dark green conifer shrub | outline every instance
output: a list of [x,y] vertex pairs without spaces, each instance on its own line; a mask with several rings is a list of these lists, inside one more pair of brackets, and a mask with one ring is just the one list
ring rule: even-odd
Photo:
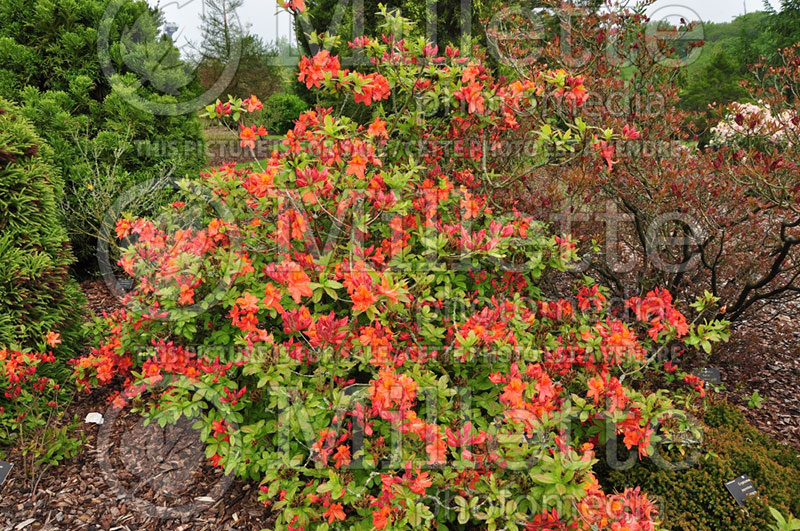
[[[135,185],[167,177],[180,178],[201,168],[205,162],[205,151],[200,122],[194,108],[179,109],[175,115],[153,112],[154,108],[175,108],[176,103],[191,101],[201,90],[195,74],[160,28],[163,18],[144,1],[96,0],[4,0],[0,5],[0,96],[18,103],[22,114],[32,122],[37,131],[53,148],[55,164],[64,176],[65,192],[61,206],[66,227],[82,269],[95,267],[96,234],[103,219],[123,191]],[[102,50],[98,43],[105,30],[108,46]],[[134,105],[130,101],[145,102],[153,108]]]
[[60,333],[62,342],[54,351],[60,356],[66,357],[78,350],[84,300],[78,285],[69,275],[69,268],[74,260],[66,232],[62,226],[57,204],[58,195],[62,189],[61,177],[56,167],[52,165],[52,149],[38,137],[30,123],[19,114],[18,109],[0,98],[0,346],[36,349],[44,348],[44,339],[48,332]]
[[[598,478],[605,487],[617,489],[639,484],[645,492],[662,498],[663,528],[673,531],[764,531],[774,521],[767,508],[771,505],[783,514],[800,514],[800,461],[797,450],[787,445],[778,444],[768,436],[748,424],[740,411],[727,403],[715,403],[706,409],[704,421],[707,427],[703,449],[704,455],[694,467],[680,471],[670,471],[656,465],[653,460],[647,459],[628,470],[610,470],[605,463],[600,463]],[[758,497],[748,500],[746,510],[738,506],[724,484],[743,474],[751,478],[758,492]]]

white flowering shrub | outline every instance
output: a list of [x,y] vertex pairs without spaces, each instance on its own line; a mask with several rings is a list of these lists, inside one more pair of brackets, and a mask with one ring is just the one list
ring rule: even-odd
[[773,111],[770,105],[762,102],[757,103],[742,103],[734,102],[728,107],[729,113],[712,130],[712,135],[711,145],[715,146],[758,147],[783,146],[796,144],[800,130],[800,116],[793,111],[785,110],[779,113]]

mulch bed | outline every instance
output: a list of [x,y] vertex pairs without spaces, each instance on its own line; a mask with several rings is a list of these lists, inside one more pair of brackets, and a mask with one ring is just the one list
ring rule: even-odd
[[[224,476],[204,456],[204,447],[187,418],[163,430],[155,423],[145,426],[142,416],[126,410],[114,410],[106,401],[113,391],[107,389],[80,396],[67,410],[65,419],[81,418],[79,429],[87,439],[80,452],[57,467],[46,469],[34,479],[26,479],[17,465],[0,489],[0,529],[5,530],[174,530],[252,530],[273,528],[274,517],[258,500],[258,489],[255,484]],[[121,305],[100,280],[82,282],[91,311],[96,314],[117,309]],[[105,417],[103,426],[82,423],[88,412],[99,412]],[[7,460],[18,464],[20,455],[12,453]],[[35,483],[35,494],[30,492]]]
[[80,453],[57,467],[46,469],[39,479],[35,494],[31,496],[31,483],[15,470],[0,490],[0,529],[12,530],[31,529],[66,530],[212,530],[267,529],[272,527],[269,512],[257,500],[258,489],[254,485],[224,476],[204,458],[202,444],[187,420],[165,430],[154,424],[145,427],[141,416],[125,410],[117,413],[106,405],[102,394],[83,396],[68,409],[68,417],[75,415],[82,419],[89,411],[99,411],[105,415],[105,425],[82,424],[80,430],[88,437]]
[[[154,424],[145,427],[141,416],[125,410],[118,412],[107,405],[108,390],[82,396],[68,408],[66,419],[76,415],[81,419],[94,410],[105,416],[104,425],[81,424],[80,429],[87,439],[80,453],[59,466],[43,471],[32,496],[31,485],[16,468],[0,488],[0,530],[36,529],[61,530],[212,530],[271,529],[275,517],[257,501],[258,491],[255,484],[224,476],[204,458],[203,447],[188,420],[163,429]],[[788,309],[769,310],[767,321],[744,322],[737,329],[733,340],[710,360],[710,365],[720,367],[725,388],[721,395],[740,407],[752,424],[781,441],[800,449],[800,395],[796,392],[800,381],[800,321]],[[100,280],[81,283],[94,314],[116,310],[121,305]],[[761,408],[748,408],[747,401],[756,389],[765,400]],[[9,460],[17,462],[13,453]]]
[[119,298],[113,294],[107,286],[104,280],[88,280],[81,282],[81,287],[87,298],[87,305],[90,311],[96,315],[102,315],[103,312],[111,312],[122,307],[122,304]]
[[[730,344],[719,349],[719,354],[710,361],[720,368],[725,389],[722,395],[743,410],[748,421],[760,430],[771,435],[780,442],[792,445],[800,451],[800,395],[798,391],[800,384],[800,320],[797,306],[788,305],[761,310],[765,318],[743,322],[737,326]],[[756,390],[764,399],[761,408],[749,407],[747,402]]]

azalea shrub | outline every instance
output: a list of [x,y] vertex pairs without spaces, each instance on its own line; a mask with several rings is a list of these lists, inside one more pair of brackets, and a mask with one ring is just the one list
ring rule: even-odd
[[[61,385],[48,375],[48,367],[56,366],[56,358],[51,351],[33,352],[14,347],[2,347],[0,351],[0,390],[3,394],[0,398],[0,428],[3,432],[3,444],[11,444],[31,430],[37,428],[41,420],[41,414],[49,408],[56,408],[59,403]],[[61,342],[58,333],[51,333],[48,339],[51,348]]]
[[[124,390],[113,399],[116,407],[134,406],[164,426],[184,416],[193,420],[212,463],[230,474],[260,482],[262,503],[276,514],[276,529],[387,529],[444,528],[461,525],[514,529],[657,529],[655,502],[636,487],[605,493],[592,472],[598,450],[618,442],[639,459],[698,432],[667,391],[643,386],[642,374],[668,375],[684,404],[703,393],[703,382],[662,363],[681,349],[692,349],[724,336],[724,322],[685,319],[666,290],[656,289],[612,309],[607,291],[585,277],[563,298],[547,299],[542,295],[541,279],[576,262],[576,244],[530,216],[494,201],[501,191],[535,167],[555,166],[582,148],[602,159],[602,143],[615,135],[588,126],[577,114],[587,95],[582,80],[562,70],[543,70],[523,81],[495,78],[478,57],[464,58],[457,48],[439,49],[421,39],[391,37],[412,30],[401,17],[387,15],[382,38],[360,38],[351,44],[372,60],[368,71],[342,69],[337,57],[324,50],[300,62],[299,79],[309,88],[362,105],[373,116],[362,123],[323,106],[303,113],[270,158],[244,170],[228,164],[181,183],[182,197],[157,219],[123,217],[115,229],[127,248],[119,264],[136,281],[125,308],[96,320],[96,347],[73,363],[78,383],[88,389],[124,378]],[[208,118],[239,121],[243,147],[266,133],[245,117],[261,103],[253,96],[220,103],[206,110]],[[699,316],[714,302],[710,295],[696,304]],[[524,143],[511,160],[507,150]]]
[[43,348],[39,351],[33,351],[15,346],[0,346],[0,456],[5,457],[6,451],[12,448],[19,452],[13,461],[20,466],[23,481],[37,482],[37,472],[50,465],[55,465],[65,459],[75,455],[83,442],[81,438],[72,435],[77,421],[65,422],[65,407],[74,395],[74,388],[64,383],[68,378],[63,363],[56,358],[52,350],[61,343],[60,334],[50,331],[43,339]]

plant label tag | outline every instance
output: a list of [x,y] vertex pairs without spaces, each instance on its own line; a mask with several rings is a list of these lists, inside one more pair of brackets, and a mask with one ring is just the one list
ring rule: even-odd
[[722,384],[721,373],[720,369],[716,368],[705,367],[695,370],[695,375],[705,381],[706,385],[712,385],[717,386]]
[[745,501],[748,497],[756,495],[757,492],[751,480],[745,474],[735,479],[724,484],[736,501],[738,505],[743,506],[745,505]]
[[13,466],[13,464],[2,461],[0,461],[0,485],[4,482],[9,474]]

